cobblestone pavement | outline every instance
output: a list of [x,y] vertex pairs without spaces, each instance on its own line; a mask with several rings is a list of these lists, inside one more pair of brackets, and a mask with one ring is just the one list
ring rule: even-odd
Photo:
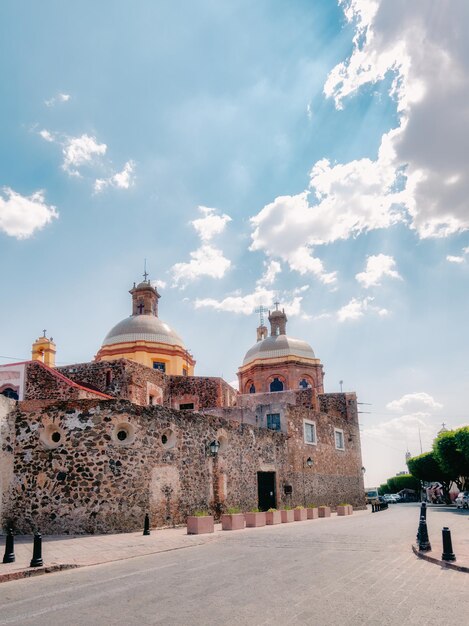
[[[282,624],[357,625],[449,625],[466,623],[469,615],[469,574],[449,570],[416,558],[409,549],[417,529],[418,507],[414,505],[396,505],[377,514],[361,513],[348,517],[297,523],[233,532],[218,532],[205,544],[194,545],[193,549],[177,550],[24,580],[5,583],[0,586],[0,624],[43,624],[88,625],[92,623],[113,624],[199,624],[205,626],[225,624],[276,625]],[[452,528],[455,552],[468,535],[469,515],[448,511],[429,509],[427,518],[430,531],[435,533],[434,554],[441,552],[436,528],[446,524]]]

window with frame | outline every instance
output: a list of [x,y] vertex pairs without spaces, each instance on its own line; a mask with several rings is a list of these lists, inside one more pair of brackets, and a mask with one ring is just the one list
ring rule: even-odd
[[274,414],[267,414],[267,428],[276,431],[281,431],[280,414],[278,413]]
[[153,363],[153,369],[155,369],[159,371],[165,372],[166,366],[167,365],[163,362],[159,362],[155,361]]
[[304,442],[311,445],[316,445],[317,443],[316,425],[315,422],[307,421],[309,420],[304,420]]
[[336,449],[343,450],[345,449],[344,440],[344,435],[343,430],[339,429],[334,429],[335,445]]

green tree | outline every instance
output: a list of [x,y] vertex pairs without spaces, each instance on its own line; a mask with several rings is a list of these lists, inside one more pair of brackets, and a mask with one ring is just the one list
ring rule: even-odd
[[[455,439],[458,450],[459,450],[464,458],[466,469],[469,467],[469,425],[455,430]],[[468,473],[466,470],[466,476]]]
[[403,475],[395,476],[388,479],[387,483],[390,489],[392,494],[400,491],[403,489],[411,489],[419,493],[420,491],[420,480],[418,480],[413,476],[409,474],[405,474]]
[[[464,487],[464,484],[467,483],[469,475],[469,464],[458,445],[456,437],[456,431],[453,430],[440,433],[434,441],[433,446],[433,452],[436,460],[445,474],[449,475],[461,491]],[[458,439],[463,442],[467,437],[462,433]]]
[[450,503],[449,491],[452,482],[452,477],[444,472],[437,461],[433,452],[427,452],[415,457],[410,458],[407,463],[410,474],[420,481],[431,482],[438,482],[442,484],[445,500]]
[[389,487],[387,482],[382,484],[381,484],[378,489],[379,495],[382,495],[386,494],[391,493],[391,491]]

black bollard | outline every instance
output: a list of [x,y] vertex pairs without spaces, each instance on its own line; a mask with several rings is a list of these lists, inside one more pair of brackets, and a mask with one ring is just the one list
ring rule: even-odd
[[442,560],[449,561],[455,561],[456,559],[455,555],[453,552],[451,536],[451,530],[447,527],[443,527],[442,532],[443,547]]
[[431,551],[431,545],[429,541],[427,526],[425,518],[423,516],[420,518],[420,522],[418,532],[418,543],[419,551]]
[[145,516],[144,524],[144,528],[143,535],[146,536],[150,535],[150,524],[148,512]]
[[42,551],[42,537],[40,533],[36,532],[34,536],[33,553],[33,557],[30,563],[30,567],[36,567],[43,566]]
[[5,547],[5,551],[3,559],[3,564],[11,563],[15,561],[14,545],[14,539],[13,532],[10,527],[7,531]]
[[425,519],[426,521],[427,506],[426,502],[422,502],[421,504],[420,517],[422,517],[422,515]]

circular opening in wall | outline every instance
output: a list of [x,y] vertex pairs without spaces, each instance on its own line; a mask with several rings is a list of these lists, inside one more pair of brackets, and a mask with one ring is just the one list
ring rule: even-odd
[[162,444],[165,449],[170,449],[175,447],[176,443],[176,434],[171,428],[167,428],[162,434],[161,439]]
[[54,424],[49,424],[39,431],[40,441],[45,448],[51,450],[56,448],[63,442],[65,434],[59,427]]
[[120,423],[116,425],[112,433],[112,440],[116,443],[123,445],[131,444],[135,438],[135,429],[133,425],[129,423],[125,422],[126,423]]

